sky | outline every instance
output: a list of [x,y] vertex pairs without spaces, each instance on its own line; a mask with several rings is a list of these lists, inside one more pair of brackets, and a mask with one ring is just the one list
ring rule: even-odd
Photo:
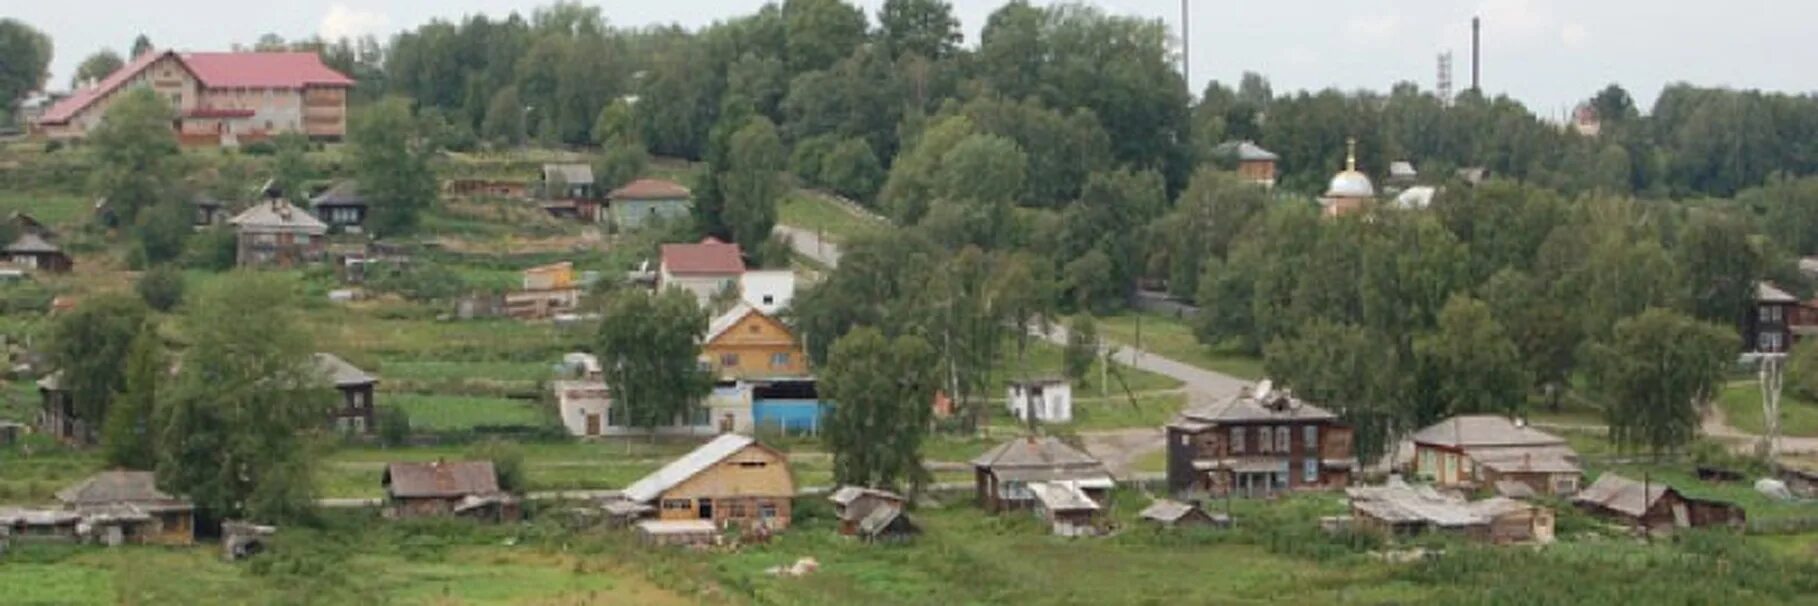
[[[1803,93],[1818,92],[1818,46],[1808,41],[1813,22],[1818,24],[1818,3],[1807,0],[1599,0],[1595,2],[1568,0],[1190,0],[1191,83],[1196,94],[1211,79],[1233,84],[1245,70],[1266,74],[1277,92],[1326,88],[1386,90],[1398,81],[1411,81],[1428,90],[1436,86],[1438,52],[1452,51],[1454,89],[1470,86],[1470,18],[1483,18],[1482,86],[1489,94],[1508,94],[1543,116],[1556,118],[1609,83],[1621,83],[1647,109],[1663,86],[1674,82]],[[84,56],[105,47],[125,54],[136,34],[145,33],[161,48],[216,51],[272,31],[286,38],[388,35],[437,18],[454,19],[478,12],[500,17],[514,10],[527,14],[542,2],[535,0],[290,0],[263,3],[251,11],[243,0],[0,0],[0,15],[25,21],[53,37],[52,88],[62,88]],[[767,0],[608,0],[596,3],[615,27],[677,23],[692,28],[754,11]],[[1163,20],[1179,34],[1181,0],[1087,0],[1108,12]],[[950,0],[964,26],[967,45],[974,45],[985,18],[1005,0]],[[882,0],[857,0],[873,20]]]

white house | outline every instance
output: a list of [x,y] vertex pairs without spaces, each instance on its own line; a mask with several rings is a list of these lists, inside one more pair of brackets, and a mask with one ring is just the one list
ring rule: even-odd
[[602,436],[608,433],[607,419],[611,402],[606,385],[598,380],[553,381],[552,386],[557,398],[560,416],[563,424],[572,436]]
[[[652,432],[632,425],[622,408],[615,407],[605,382],[594,380],[560,380],[551,382],[562,423],[571,435],[582,437],[601,436],[645,435]],[[719,386],[696,408],[674,423],[654,428],[654,434],[669,436],[710,436],[725,433],[751,433],[753,429],[753,407],[751,385],[739,383]]]
[[1040,378],[1027,381],[1013,381],[1008,384],[1007,409],[1016,419],[1028,419],[1032,408],[1035,421],[1046,423],[1067,423],[1072,421],[1072,402],[1070,385],[1062,378]]
[[701,306],[706,307],[713,297],[728,288],[736,287],[745,271],[741,248],[736,244],[730,244],[709,237],[696,244],[664,244],[660,248],[657,289],[680,288],[694,295]]
[[780,310],[789,306],[792,301],[795,290],[795,272],[788,270],[754,270],[744,272],[739,279],[741,295],[744,302],[767,315],[774,315]]

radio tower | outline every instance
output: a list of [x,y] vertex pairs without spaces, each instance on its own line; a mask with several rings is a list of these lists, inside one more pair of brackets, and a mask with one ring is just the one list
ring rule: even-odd
[[1439,53],[1437,60],[1437,94],[1442,104],[1448,106],[1453,102],[1452,55],[1450,51]]

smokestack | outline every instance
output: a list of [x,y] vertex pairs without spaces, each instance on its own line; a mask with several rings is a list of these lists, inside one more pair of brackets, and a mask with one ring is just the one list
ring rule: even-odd
[[1480,18],[1474,16],[1472,20],[1472,89],[1481,95],[1480,80],[1480,66],[1481,36],[1480,38],[1481,23]]
[[1182,54],[1182,74],[1190,96],[1193,91],[1194,86],[1191,79],[1190,60],[1190,41],[1189,12],[1187,0],[1181,0],[1181,32]]

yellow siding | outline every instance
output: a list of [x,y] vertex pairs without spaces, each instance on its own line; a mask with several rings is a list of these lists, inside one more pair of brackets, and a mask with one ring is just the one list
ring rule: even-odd
[[762,377],[805,376],[808,372],[806,357],[798,341],[786,325],[761,313],[754,313],[747,315],[713,341],[703,346],[703,355],[717,376],[735,378]]
[[720,498],[758,496],[791,497],[795,492],[795,485],[787,465],[787,459],[774,451],[755,444],[746,447],[664,493],[661,499],[675,499]]

